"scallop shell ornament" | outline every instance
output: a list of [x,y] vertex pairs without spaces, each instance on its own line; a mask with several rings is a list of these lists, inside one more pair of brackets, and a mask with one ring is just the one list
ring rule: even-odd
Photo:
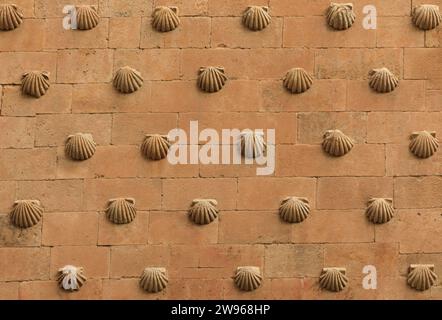
[[324,139],[322,145],[324,151],[333,156],[338,157],[343,156],[349,152],[354,147],[354,143],[352,139],[347,136],[339,130],[329,130],[324,134]]
[[419,132],[414,132],[411,136],[411,141],[409,147],[411,152],[416,156],[423,159],[431,157],[433,155],[437,152],[439,145],[438,139],[436,137],[436,132],[421,131]]
[[198,81],[198,85],[200,89],[206,92],[210,93],[214,93],[220,91],[224,86],[228,80],[223,67],[202,67],[199,74]]
[[40,98],[41,96],[45,95],[50,86],[49,77],[49,72],[41,71],[33,71],[23,74],[22,79],[22,93],[32,96],[36,98]]
[[305,69],[301,68],[294,68],[289,70],[286,75],[283,81],[284,86],[292,93],[296,93],[297,94],[302,93],[310,89],[313,83],[313,78],[307,73]]
[[178,16],[178,8],[176,7],[158,6],[160,7],[156,7],[153,13],[152,24],[155,29],[160,32],[169,32],[175,30],[180,24],[180,20]]
[[436,284],[437,279],[437,275],[434,271],[434,265],[416,264],[410,266],[407,281],[410,287],[420,291],[424,291],[429,289]]
[[70,265],[68,265],[58,270],[58,281],[60,288],[61,288],[67,291],[77,291],[83,286],[87,279],[84,274],[84,270],[82,267],[78,267]]
[[33,226],[37,224],[41,220],[43,212],[44,211],[40,201],[36,200],[20,200],[15,202],[13,208],[10,214],[11,221],[14,226],[21,228],[28,228]]
[[257,158],[261,156],[265,153],[267,146],[264,140],[264,133],[260,132],[247,131],[241,133],[241,154],[245,157],[250,159]]
[[140,73],[136,70],[130,67],[126,66],[119,69],[116,73],[113,82],[115,88],[122,93],[127,94],[132,93],[138,90],[142,87],[143,83],[143,79]]
[[234,279],[235,284],[240,290],[247,291],[253,291],[260,287],[262,282],[262,278],[259,267],[249,266],[242,267],[238,267]]
[[0,4],[0,30],[5,31],[13,30],[20,26],[20,25],[23,21],[23,14],[21,10],[19,9],[17,5],[13,4]]
[[269,25],[271,21],[271,17],[269,13],[269,8],[266,6],[250,6],[245,12],[243,16],[243,22],[246,27],[253,31],[259,31],[265,29]]
[[328,9],[327,14],[327,21],[330,27],[337,30],[345,30],[351,27],[355,21],[356,17],[354,12],[352,3],[331,3]]
[[166,158],[171,145],[168,139],[168,135],[150,134],[152,135],[147,135],[141,146],[141,151],[148,159],[157,161]]
[[119,198],[115,199],[108,200],[108,205],[106,209],[106,215],[108,219],[112,222],[116,224],[127,224],[133,221],[136,216],[135,199],[131,198]]
[[393,74],[389,69],[385,68],[381,68],[379,69],[373,69],[369,74],[369,84],[372,89],[380,93],[388,93],[394,91],[399,84],[399,78]]
[[346,268],[324,268],[320,276],[319,281],[320,286],[324,289],[329,291],[338,292],[343,290],[348,284],[348,279],[346,276]]
[[72,135],[68,136],[65,149],[66,153],[71,159],[79,161],[83,161],[88,159],[92,157],[96,150],[96,145],[91,134],[79,133]]
[[285,221],[289,223],[299,223],[305,220],[308,216],[310,212],[310,208],[308,199],[304,198],[292,197],[286,197],[282,202],[279,208],[279,213],[281,218]]
[[419,28],[423,30],[430,30],[434,29],[441,24],[442,20],[442,16],[439,9],[439,6],[435,5],[423,4],[413,9],[412,20],[415,25]]
[[166,268],[148,267],[150,268],[145,268],[141,276],[140,281],[140,286],[146,291],[152,293],[157,293],[165,289],[168,283],[168,278],[166,274]]
[[394,215],[393,200],[388,198],[373,198],[368,201],[368,205],[366,211],[366,215],[369,220],[373,223],[378,224],[382,224],[387,222],[391,220]]
[[218,204],[216,200],[212,199],[195,199],[192,203],[188,213],[191,220],[195,223],[200,225],[204,225],[209,224],[214,221],[218,217],[219,211],[217,207]]
[[97,11],[95,7],[88,5],[81,5],[76,7],[76,9],[77,29],[82,30],[89,30],[95,28],[98,24],[100,19]]

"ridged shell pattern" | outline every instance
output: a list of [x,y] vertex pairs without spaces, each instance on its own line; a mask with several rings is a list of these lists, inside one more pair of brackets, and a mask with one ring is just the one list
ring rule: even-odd
[[84,274],[84,270],[82,267],[78,267],[70,265],[68,265],[58,270],[58,281],[60,288],[61,288],[67,291],[77,291],[83,286],[87,279]]
[[143,79],[140,72],[128,66],[126,66],[119,69],[116,73],[113,82],[114,87],[119,91],[126,94],[132,93],[138,90],[142,87],[143,83]]
[[178,16],[178,8],[176,7],[159,6],[154,9],[152,21],[152,25],[157,31],[162,32],[167,32],[175,30],[180,24],[180,20]]
[[351,151],[354,146],[354,143],[352,139],[345,135],[342,131],[338,130],[329,130],[324,134],[324,139],[322,144],[324,151],[333,156],[339,157],[344,155]]
[[214,221],[218,217],[219,211],[217,207],[218,204],[216,200],[212,199],[195,199],[192,203],[188,213],[191,220],[195,223],[201,225],[209,224]]
[[46,93],[50,86],[49,77],[49,73],[44,71],[33,71],[23,74],[22,79],[22,93],[32,96],[36,98],[40,98],[42,96]]
[[368,203],[366,211],[366,215],[369,221],[376,224],[381,224],[385,223],[389,221],[393,218],[394,214],[393,202],[392,199],[386,198],[373,198],[368,201]]
[[244,266],[242,267],[238,267],[234,278],[235,285],[241,290],[246,291],[252,291],[257,289],[261,286],[262,278],[259,267],[249,266]]
[[265,29],[269,25],[271,21],[271,17],[269,13],[269,8],[265,6],[250,6],[245,12],[243,16],[243,22],[246,27],[253,31],[259,31]]
[[410,287],[420,291],[424,291],[429,289],[436,284],[437,279],[437,275],[434,271],[434,265],[415,264],[417,265],[410,265],[407,281]]
[[19,9],[17,5],[13,4],[0,4],[0,30],[5,31],[13,30],[20,26],[20,25],[23,21],[23,14],[21,10]]
[[369,84],[372,89],[380,93],[388,93],[394,91],[399,84],[399,78],[393,74],[389,69],[385,68],[380,68],[378,69],[374,69],[370,71],[369,76]]
[[168,283],[168,279],[165,268],[149,267],[144,270],[141,276],[140,281],[140,286],[146,291],[152,293],[157,293],[165,289]]
[[286,75],[283,81],[284,86],[292,93],[296,93],[297,94],[302,93],[310,89],[313,83],[313,77],[307,73],[305,69],[301,68],[294,68],[289,70]]
[[151,134],[146,136],[141,146],[141,151],[148,159],[157,161],[166,158],[171,145],[167,135]]
[[423,30],[430,30],[434,29],[441,24],[442,20],[442,16],[438,5],[423,4],[413,9],[412,21],[417,27]]
[[327,21],[329,26],[337,30],[345,30],[351,27],[355,21],[356,17],[354,12],[352,3],[331,3],[328,9],[327,14]]
[[282,202],[279,208],[279,213],[281,218],[285,221],[289,223],[299,223],[305,220],[308,216],[310,212],[310,208],[308,199],[304,198],[294,197],[286,197]]
[[97,11],[95,7],[88,5],[81,5],[76,7],[77,29],[82,30],[89,30],[95,28],[98,24],[100,19]]
[[437,152],[439,146],[439,142],[436,136],[436,132],[421,131],[419,132],[414,132],[411,136],[411,141],[409,147],[410,151],[416,156],[423,159],[431,157],[435,153]]
[[348,284],[348,279],[346,275],[345,276],[346,270],[343,268],[324,268],[320,276],[319,281],[321,287],[329,291],[336,292],[342,291]]
[[267,146],[264,140],[264,133],[260,132],[255,132],[250,130],[246,130],[241,133],[241,154],[245,157],[250,159],[257,158],[263,155],[266,151]]
[[41,220],[43,212],[44,211],[40,201],[36,200],[19,200],[15,202],[13,208],[10,215],[11,221],[14,226],[21,228],[28,228],[33,226],[37,224]]
[[211,93],[218,92],[223,88],[226,83],[228,79],[226,75],[225,76],[225,71],[223,67],[214,67],[210,66],[208,67],[204,67],[200,68],[198,80],[198,85],[200,89],[206,92]]
[[106,215],[108,219],[112,222],[116,224],[127,224],[133,221],[136,216],[135,199],[131,198],[119,198],[115,199],[108,200],[108,205],[106,209]]
[[66,153],[71,159],[79,161],[83,161],[88,159],[92,157],[96,150],[96,144],[91,134],[83,133],[77,133],[69,136],[67,140],[65,149]]

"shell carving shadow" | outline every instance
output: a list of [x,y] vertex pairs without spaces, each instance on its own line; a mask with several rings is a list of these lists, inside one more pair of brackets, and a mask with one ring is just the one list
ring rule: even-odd
[[13,30],[20,26],[23,21],[23,14],[21,10],[19,9],[17,5],[13,4],[0,4],[0,30],[4,31],[8,31]]
[[250,6],[245,12],[243,16],[243,22],[245,26],[249,29],[253,31],[259,31],[265,29],[269,25],[271,21],[271,17],[269,13],[269,8],[266,6]]
[[152,20],[152,25],[157,31],[162,32],[169,32],[175,30],[180,24],[180,20],[178,16],[178,8],[176,7],[159,6],[154,9]]
[[434,265],[418,264],[412,264],[410,266],[407,281],[410,287],[420,291],[424,291],[429,289],[436,284],[437,279],[437,275],[434,271]]
[[133,221],[136,216],[135,199],[131,198],[119,198],[115,199],[111,199],[108,201],[108,205],[106,209],[106,215],[108,219],[112,222],[116,224],[127,224]]
[[393,200],[389,198],[373,198],[368,201],[368,205],[366,211],[366,215],[369,220],[373,223],[377,224],[381,224],[386,223],[392,219],[394,215]]
[[286,89],[290,91],[293,94],[297,94],[302,93],[310,89],[313,83],[313,77],[307,73],[305,69],[301,68],[294,68],[289,70],[283,80],[283,83]]
[[132,93],[138,90],[142,87],[144,81],[140,73],[136,70],[128,66],[126,66],[119,69],[116,73],[113,82],[115,88],[122,93],[127,94]]
[[257,158],[263,155],[266,151],[267,145],[264,139],[264,133],[260,132],[254,132],[250,130],[241,133],[241,154],[245,157],[250,159]]
[[388,93],[394,91],[399,84],[399,78],[393,74],[389,69],[385,68],[381,68],[379,69],[374,69],[369,72],[369,84],[371,88],[377,92],[382,93]]
[[347,136],[339,130],[329,130],[324,134],[324,139],[322,145],[324,151],[333,156],[338,157],[343,156],[352,150],[354,143],[352,139]]
[[262,278],[259,267],[249,266],[245,266],[241,267],[238,267],[234,278],[235,285],[241,290],[246,291],[253,291],[259,288],[262,282]]
[[77,133],[69,136],[66,143],[65,152],[72,160],[81,161],[87,160],[93,156],[96,150],[96,144],[91,134]]
[[200,89],[206,92],[210,93],[214,93],[219,91],[223,88],[226,83],[228,79],[226,75],[225,76],[225,71],[223,67],[214,67],[210,66],[208,67],[204,67],[200,68],[198,80],[198,85]]
[[146,291],[152,293],[157,293],[165,289],[168,283],[168,279],[165,268],[149,267],[144,269],[140,279],[140,286]]
[[420,29],[425,30],[430,30],[434,29],[441,24],[442,20],[442,16],[439,9],[439,6],[435,5],[423,4],[418,6],[413,9],[412,16],[412,20],[415,25]]
[[94,28],[98,25],[100,18],[99,16],[96,8],[92,6],[88,5],[81,5],[76,7],[77,29],[82,30],[89,30]]
[[171,145],[167,135],[151,134],[152,135],[147,135],[141,146],[141,150],[145,157],[149,158],[148,159],[157,161],[166,158]]
[[348,279],[346,275],[346,268],[324,268],[320,276],[319,281],[321,288],[325,289],[329,291],[336,292],[342,291],[348,284]]
[[279,208],[279,213],[281,218],[285,221],[289,223],[299,223],[303,221],[309,216],[310,210],[309,202],[307,198],[291,197],[286,197],[282,202]]
[[214,221],[218,217],[219,211],[218,207],[218,202],[213,199],[195,199],[192,203],[188,213],[191,220],[195,223],[200,225],[204,225],[209,224]]
[[70,265],[68,265],[58,270],[58,279],[59,287],[67,291],[77,291],[83,286],[87,279],[84,273],[84,269],[81,267],[77,267]]
[[417,157],[424,159],[433,156],[437,152],[439,145],[438,139],[436,137],[436,132],[422,131],[412,133],[411,137],[411,141],[409,147],[410,151]]
[[39,200],[19,200],[15,202],[13,208],[10,214],[11,221],[14,226],[21,228],[28,228],[33,226],[37,224],[41,220],[42,216],[44,210]]
[[351,27],[355,21],[356,17],[354,12],[352,3],[331,3],[328,9],[327,14],[327,21],[329,26],[336,30],[345,30]]
[[40,98],[42,96],[46,93],[50,86],[49,77],[49,72],[43,71],[33,71],[23,74],[22,79],[22,93],[32,96],[36,98]]

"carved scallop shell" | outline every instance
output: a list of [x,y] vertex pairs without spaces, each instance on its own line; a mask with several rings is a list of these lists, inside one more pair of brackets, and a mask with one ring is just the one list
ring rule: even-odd
[[348,279],[345,274],[346,274],[346,268],[324,268],[320,276],[319,280],[320,286],[324,289],[335,292],[341,291],[346,287],[348,283]]
[[415,289],[420,291],[424,291],[429,289],[436,284],[437,279],[437,275],[434,271],[434,265],[416,264],[410,266],[407,281],[410,286]]
[[385,68],[378,69],[373,69],[369,74],[369,84],[371,88],[380,93],[388,93],[393,91],[399,85],[399,80],[389,69]]
[[283,81],[284,86],[292,93],[296,93],[297,94],[302,93],[310,89],[313,83],[313,78],[307,73],[305,69],[301,68],[294,68],[289,70],[286,75]]
[[251,291],[255,290],[260,287],[262,282],[262,278],[259,267],[249,266],[244,266],[242,267],[238,267],[234,278],[235,285],[241,290],[246,291]]
[[141,146],[141,151],[148,159],[153,160],[160,160],[166,158],[171,145],[168,139],[168,135],[150,134],[152,135],[147,135]]
[[128,66],[126,66],[119,69],[116,73],[113,82],[114,87],[119,91],[126,94],[135,92],[141,88],[143,84],[143,79],[140,73],[136,70]]
[[423,4],[413,9],[413,15],[412,19],[414,24],[419,28],[423,30],[431,30],[437,27],[442,21],[442,16],[439,9],[439,6],[435,5]]
[[428,158],[432,156],[438,150],[439,144],[438,140],[436,137],[436,132],[421,131],[419,132],[414,132],[411,136],[411,141],[409,147],[411,152],[416,156],[420,158]]
[[368,201],[368,205],[366,211],[367,218],[372,222],[376,224],[382,224],[387,222],[391,220],[394,215],[393,200],[388,198],[373,198]]
[[23,21],[23,14],[21,10],[19,9],[17,5],[13,4],[0,4],[0,30],[7,31],[16,29]]
[[354,141],[339,130],[329,130],[324,134],[324,139],[322,144],[324,151],[333,156],[339,157],[344,155],[351,151],[354,146]]
[[22,79],[22,91],[23,93],[34,97],[39,98],[45,94],[50,87],[49,76],[49,72],[41,71],[33,71],[23,74]]
[[198,84],[199,88],[206,92],[212,93],[220,91],[228,80],[223,67],[201,67],[200,72],[198,79]]
[[253,31],[259,31],[265,29],[269,25],[271,21],[271,17],[269,13],[268,14],[269,8],[266,6],[250,6],[245,12],[243,16],[243,22],[246,27]]
[[168,278],[166,274],[166,268],[149,267],[144,270],[141,276],[140,282],[140,286],[146,291],[152,293],[156,293],[161,291],[166,288],[168,282]]
[[28,228],[33,226],[37,224],[41,220],[44,209],[41,205],[40,201],[36,200],[20,200],[15,202],[13,208],[10,215],[11,221],[16,227],[23,228]]
[[209,224],[215,220],[218,216],[219,211],[217,207],[218,204],[216,200],[212,199],[195,199],[192,203],[188,213],[190,218],[194,223],[202,225]]
[[254,132],[250,130],[241,133],[241,153],[244,157],[252,159],[253,158],[257,158],[264,154],[266,150],[267,146],[264,140],[264,134],[261,132]]
[[287,222],[292,223],[299,223],[305,220],[308,216],[310,212],[310,208],[308,199],[304,198],[292,197],[286,197],[282,202],[279,208],[279,212],[282,219]]
[[83,161],[88,159],[92,157],[96,150],[96,145],[91,134],[78,133],[73,135],[68,136],[65,149],[66,153],[71,159],[79,161]]
[[95,7],[88,5],[81,5],[76,7],[77,29],[82,30],[89,30],[95,28],[98,24],[100,19],[97,11]]
[[154,9],[153,15],[152,24],[155,29],[160,32],[167,32],[175,30],[179,26],[180,22],[178,15],[178,8],[176,7],[159,6]]
[[352,3],[331,3],[328,9],[327,14],[327,21],[329,25],[333,28],[337,30],[345,30],[351,27],[355,21],[356,17],[354,12]]
[[108,202],[108,206],[106,209],[106,215],[108,219],[112,222],[116,224],[127,224],[133,221],[136,216],[135,199],[131,198],[119,198],[115,199],[110,199]]
[[58,270],[58,281],[60,288],[61,288],[67,291],[77,291],[83,286],[87,279],[84,273],[84,269],[81,267],[77,267],[70,265],[68,265]]

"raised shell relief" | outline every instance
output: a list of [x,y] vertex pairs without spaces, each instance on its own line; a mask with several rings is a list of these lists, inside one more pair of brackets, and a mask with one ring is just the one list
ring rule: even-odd
[[166,158],[171,145],[167,135],[152,134],[150,135],[146,135],[145,139],[141,146],[141,151],[148,159],[157,161]]
[[411,152],[416,156],[423,159],[431,157],[435,153],[437,152],[439,146],[439,142],[436,136],[436,132],[422,131],[412,133],[411,137],[411,141],[409,147]]
[[305,69],[301,68],[294,68],[289,70],[284,78],[283,83],[286,89],[293,93],[299,94],[309,90],[313,83],[313,77],[307,73]]
[[388,93],[394,91],[399,84],[399,80],[397,76],[393,74],[390,70],[384,67],[385,68],[374,69],[369,72],[369,84],[372,89],[380,93]]
[[289,223],[299,223],[305,220],[308,216],[310,212],[310,208],[308,199],[304,198],[294,197],[286,197],[282,202],[279,208],[279,214],[283,220]]
[[249,266],[245,266],[241,267],[238,267],[234,278],[235,285],[241,290],[246,291],[253,291],[259,288],[262,282],[262,278],[259,267]]
[[144,81],[140,73],[136,70],[128,66],[126,66],[119,69],[116,73],[113,82],[114,87],[119,91],[126,94],[132,93],[138,90],[142,87]]
[[21,228],[28,228],[33,226],[37,224],[41,220],[42,216],[44,210],[39,200],[19,200],[15,202],[13,208],[10,215],[11,221],[14,226]]
[[136,216],[135,199],[131,198],[119,198],[115,199],[111,199],[108,201],[108,205],[106,209],[106,215],[108,219],[112,222],[116,224],[127,224],[133,221]]
[[437,279],[437,275],[434,271],[434,265],[422,264],[413,264],[409,266],[409,271],[407,281],[410,287],[420,291],[424,291],[429,289],[436,284]]
[[20,25],[23,21],[23,14],[21,10],[19,9],[17,5],[13,4],[0,4],[0,30],[5,31],[13,30],[20,26]]
[[348,279],[346,275],[346,268],[338,268],[332,267],[334,268],[324,268],[320,276],[319,281],[321,287],[329,291],[338,292],[343,290],[348,284]]
[[269,8],[266,6],[250,6],[245,12],[243,16],[243,22],[246,27],[253,31],[259,31],[265,29],[269,25],[271,21],[271,17],[269,13]]
[[204,67],[200,68],[198,80],[198,85],[200,89],[206,92],[211,93],[218,92],[223,88],[226,83],[228,79],[226,75],[225,76],[225,71],[223,67],[214,67],[210,66],[208,67]]
[[354,146],[354,141],[339,130],[329,130],[324,134],[324,139],[322,145],[324,151],[333,156],[339,157],[344,155],[351,151]]
[[369,220],[373,223],[378,224],[382,224],[387,222],[391,220],[394,215],[393,200],[389,198],[373,198],[368,201],[368,205],[366,211],[366,215]]
[[50,86],[49,77],[49,72],[43,71],[31,71],[23,74],[22,79],[22,93],[32,96],[36,98],[40,98],[41,96],[45,95]]
[[73,135],[68,136],[65,149],[66,153],[71,159],[79,161],[83,161],[88,159],[92,157],[96,150],[96,144],[91,134],[82,133],[78,133]]
[[250,130],[245,131],[247,132],[242,132],[240,137],[241,139],[240,144],[241,142],[241,154],[245,157],[250,159],[257,158],[263,155],[266,151],[267,146],[264,140],[264,133],[260,132],[254,132]]
[[421,4],[423,5],[418,6],[413,9],[412,19],[414,24],[419,28],[423,30],[431,30],[437,27],[442,21],[442,16],[439,9],[439,6],[435,5],[425,4]]
[[167,32],[175,30],[180,24],[180,20],[178,16],[178,8],[176,7],[159,6],[154,9],[152,21],[152,24],[155,29],[160,32]]
[[352,3],[331,3],[328,9],[327,14],[327,21],[329,25],[333,28],[337,30],[345,30],[351,27],[355,21],[356,17],[354,12]]
[[86,5],[81,5],[76,7],[76,9],[77,29],[82,30],[89,30],[95,28],[98,24],[100,19],[97,10],[94,6]]
[[168,283],[168,279],[165,268],[149,267],[144,269],[140,279],[140,286],[146,291],[152,293],[157,293],[165,289]]
[[87,279],[84,273],[84,269],[82,267],[78,267],[70,265],[68,265],[58,270],[58,281],[60,288],[61,288],[67,291],[77,291],[83,286]]
[[218,204],[216,200],[212,199],[195,199],[192,203],[188,213],[190,218],[194,223],[202,225],[209,224],[218,218],[219,210],[217,207]]

